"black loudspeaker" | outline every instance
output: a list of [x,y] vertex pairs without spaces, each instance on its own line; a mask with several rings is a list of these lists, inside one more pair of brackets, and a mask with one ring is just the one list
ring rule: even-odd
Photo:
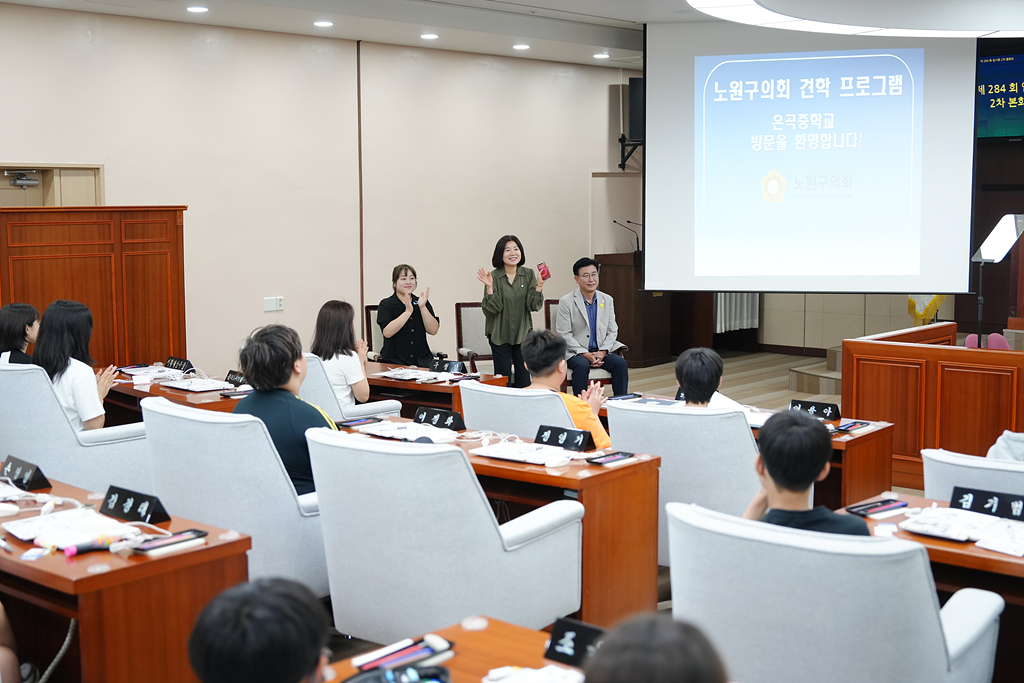
[[628,135],[629,141],[643,141],[645,137],[645,93],[644,78],[628,78],[629,120]]

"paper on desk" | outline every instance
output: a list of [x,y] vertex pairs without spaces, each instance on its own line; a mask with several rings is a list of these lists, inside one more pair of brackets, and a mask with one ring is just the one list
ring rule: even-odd
[[1001,520],[984,529],[982,540],[977,541],[976,545],[981,548],[1018,557],[1024,557],[1024,522],[1012,520]]
[[482,679],[483,683],[583,683],[584,679],[583,672],[550,664],[540,669],[508,667],[502,667],[492,670]]

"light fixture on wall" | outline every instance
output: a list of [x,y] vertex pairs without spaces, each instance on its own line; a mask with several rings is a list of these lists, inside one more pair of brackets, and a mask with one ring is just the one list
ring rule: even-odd
[[327,21],[318,21],[314,22],[314,27],[319,27],[323,28],[330,27],[334,26],[333,22]]
[[31,179],[27,177],[27,173],[36,173],[36,169],[11,169],[4,171],[4,175],[8,177],[13,176],[10,182],[10,186],[26,188],[38,186],[40,181],[35,179]]
[[596,59],[606,59],[610,58],[610,55],[606,53],[599,53],[592,56]]
[[204,13],[208,11],[208,7],[197,6],[187,7],[187,12],[198,13]]
[[438,38],[438,34],[428,33],[424,33],[426,34],[421,34],[420,38],[426,40],[434,40]]
[[514,46],[513,44],[513,49],[518,50],[527,50],[531,47],[527,44],[515,44]]

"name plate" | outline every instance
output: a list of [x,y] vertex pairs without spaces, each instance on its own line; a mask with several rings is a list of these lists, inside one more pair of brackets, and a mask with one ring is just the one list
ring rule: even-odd
[[414,419],[415,422],[453,430],[457,431],[466,429],[463,418],[459,412],[441,409],[425,407],[420,406],[417,410]]
[[8,456],[0,472],[0,476],[8,477],[13,485],[20,489],[27,491],[33,491],[51,488],[52,484],[43,474],[38,466],[13,456]]
[[230,370],[225,377],[225,381],[235,385],[236,387],[247,383],[245,377],[238,371]]
[[536,443],[561,447],[567,450],[581,452],[595,449],[592,434],[586,430],[566,429],[558,427],[541,425],[535,438]]
[[157,497],[110,485],[100,510],[101,513],[127,522],[143,522],[153,524],[169,521],[170,517]]
[[194,365],[189,360],[177,357],[169,356],[165,363],[165,367],[183,372],[183,373],[194,368]]
[[961,509],[1013,520],[1024,521],[1024,494],[1013,494],[988,491],[958,486],[953,489],[950,505],[951,508]]
[[431,362],[430,370],[434,372],[465,373],[466,371],[466,364],[462,361],[451,361],[436,359]]
[[790,410],[794,410],[806,412],[814,417],[830,421],[841,419],[839,405],[831,403],[824,403],[793,399],[791,402]]
[[579,668],[583,667],[587,658],[599,648],[605,634],[604,629],[570,618],[560,618],[555,623],[552,628],[548,649],[545,653],[545,658]]

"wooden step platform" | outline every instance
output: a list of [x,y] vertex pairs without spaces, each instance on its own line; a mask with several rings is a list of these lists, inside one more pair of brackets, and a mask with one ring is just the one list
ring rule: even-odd
[[789,369],[789,391],[816,394],[841,394],[841,371],[831,370],[826,362],[809,365]]

